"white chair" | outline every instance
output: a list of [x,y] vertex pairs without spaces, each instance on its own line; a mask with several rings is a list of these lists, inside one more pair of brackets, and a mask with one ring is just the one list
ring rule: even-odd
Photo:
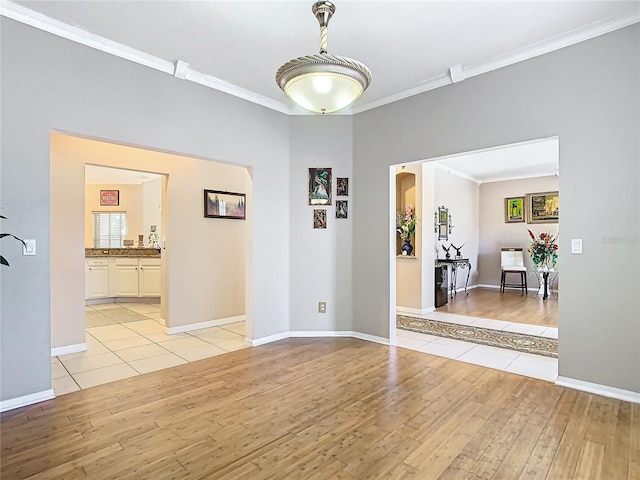
[[[505,287],[521,288],[525,295],[527,291],[527,271],[524,263],[523,248],[501,248],[501,293],[504,293]],[[520,283],[506,283],[506,274],[520,274]]]

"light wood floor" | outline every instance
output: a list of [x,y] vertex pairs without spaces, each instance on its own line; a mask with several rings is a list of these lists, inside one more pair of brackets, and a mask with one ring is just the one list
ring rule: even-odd
[[339,339],[290,339],[259,347],[247,349],[73,393],[2,415],[1,475],[3,479],[169,479],[416,479],[588,479],[627,480],[640,478],[640,406],[559,387],[551,383],[408,350],[343,337]]
[[543,300],[541,296],[535,297],[524,295],[518,290],[507,290],[501,294],[499,289],[481,288],[468,289],[469,295],[465,296],[464,292],[458,292],[453,299],[449,299],[449,303],[436,311],[475,317],[489,318],[513,322],[558,327],[558,299],[550,298]]

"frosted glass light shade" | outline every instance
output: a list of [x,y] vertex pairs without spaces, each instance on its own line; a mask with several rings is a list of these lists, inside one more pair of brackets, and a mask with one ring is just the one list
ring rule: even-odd
[[284,91],[292,100],[303,108],[318,113],[331,113],[345,108],[361,95],[363,91],[362,85],[352,78],[342,74],[317,72],[298,76],[293,78],[285,84]]
[[276,75],[276,82],[286,94],[290,98],[304,109],[323,114],[335,112],[348,106],[361,95],[371,82],[371,73],[365,65],[349,58],[336,56],[325,53],[320,54],[297,58],[281,66]]

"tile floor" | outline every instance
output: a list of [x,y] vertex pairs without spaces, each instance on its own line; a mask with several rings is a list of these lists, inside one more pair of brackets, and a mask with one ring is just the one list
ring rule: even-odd
[[[397,329],[397,346],[487,367],[553,382],[557,379],[558,372],[558,360],[553,358],[525,353],[446,338]],[[558,338],[558,328],[514,323],[503,321],[457,315],[440,312],[433,312],[425,315],[411,315],[418,317],[464,325],[471,325],[486,328],[529,334],[551,338]]]
[[54,393],[58,395],[194,361],[244,348],[245,324],[241,322],[171,335],[167,335],[158,304],[138,303],[106,303],[86,306],[86,335],[87,351],[52,358],[52,380]]
[[[52,378],[54,393],[58,395],[206,358],[244,348],[245,324],[241,322],[172,335],[167,335],[158,304],[136,303],[109,303],[86,306],[86,333],[87,351],[52,358]],[[397,329],[397,345],[401,347],[549,381],[556,381],[558,365],[557,359]],[[437,312],[433,312],[422,317],[452,323],[558,338],[558,328],[523,324]]]

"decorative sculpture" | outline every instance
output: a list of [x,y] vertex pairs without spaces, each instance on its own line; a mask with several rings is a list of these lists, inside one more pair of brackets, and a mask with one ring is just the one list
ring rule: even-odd
[[451,244],[451,248],[452,246],[456,251],[456,258],[462,258],[461,251],[462,247],[466,244],[464,243],[459,247],[454,246],[456,245]]
[[451,247],[451,245],[448,246],[450,247],[445,247],[444,243],[442,246],[442,248],[446,253],[445,257],[447,258],[445,259],[450,259],[450,255],[449,251]]

